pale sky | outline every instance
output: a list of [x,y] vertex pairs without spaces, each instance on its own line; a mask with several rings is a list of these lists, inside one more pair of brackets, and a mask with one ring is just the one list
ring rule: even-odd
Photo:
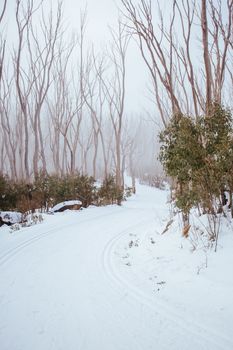
[[[87,35],[91,42],[93,42],[97,48],[101,50],[110,39],[109,26],[113,27],[116,25],[119,12],[117,6],[121,2],[118,0],[64,0],[65,16],[69,22],[71,27],[78,31],[79,25],[80,8],[83,11],[87,6]],[[128,111],[136,112],[144,109],[148,104],[148,109],[151,108],[149,101],[145,96],[149,94],[146,90],[147,80],[149,76],[144,63],[141,58],[140,53],[134,42],[132,42],[129,47],[127,55],[127,99],[126,107]]]

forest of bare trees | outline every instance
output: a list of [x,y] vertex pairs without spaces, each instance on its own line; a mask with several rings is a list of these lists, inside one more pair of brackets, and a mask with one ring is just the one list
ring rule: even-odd
[[90,175],[97,179],[104,179],[109,174],[115,174],[118,188],[123,187],[123,174],[126,170],[135,182],[135,177],[154,171],[156,162],[156,130],[146,121],[145,110],[133,115],[126,111],[127,80],[127,52],[132,41],[136,42],[149,73],[151,99],[155,104],[152,119],[165,128],[173,115],[178,112],[191,115],[195,118],[208,112],[213,101],[232,108],[233,56],[232,26],[233,0],[170,0],[168,5],[169,11],[164,12],[158,3],[150,0],[119,0],[119,16],[116,26],[110,29],[111,41],[105,50],[99,51],[86,40],[86,35],[88,11],[81,11],[78,17],[79,32],[71,35],[68,31],[63,15],[63,4],[60,0],[48,10],[44,1],[30,0],[15,0],[14,13],[9,14],[14,20],[15,32],[13,44],[9,43],[8,34],[5,24],[8,1],[1,3],[0,14],[0,172],[15,180],[24,179],[27,183],[41,173],[72,174],[76,172]]
[[[172,115],[177,111],[195,116],[208,112],[209,107],[213,101],[232,107],[232,96],[233,90],[232,86],[233,56],[233,0],[216,1],[210,0],[173,0],[167,2],[168,13],[163,13],[159,4],[149,0],[134,1],[130,0],[121,0],[123,7],[123,11],[127,19],[129,31],[136,36],[141,54],[149,71],[153,87],[151,89],[162,121],[165,127]],[[159,16],[158,21],[154,21],[155,15]]]
[[130,36],[127,32],[126,25],[119,20],[116,29],[111,29],[111,42],[104,52],[96,52],[95,47],[86,43],[87,11],[81,12],[79,16],[79,32],[69,36],[63,17],[63,6],[62,1],[45,13],[44,1],[24,1],[16,0],[15,5],[14,20],[16,31],[12,50],[8,42],[8,37],[3,25],[7,1],[1,9],[1,32],[0,51],[1,55],[0,110],[1,133],[0,150],[0,171],[14,180],[24,180],[28,182],[37,177],[39,173],[55,173],[59,175],[70,174],[77,172],[90,175],[97,179],[104,179],[110,174],[115,174],[118,188],[123,186],[123,174],[127,169],[133,176],[136,169],[133,154],[142,154],[142,142],[135,142],[134,138],[144,136],[138,131],[145,124],[139,116],[127,115],[125,111],[126,81],[126,57]]
[[[232,192],[233,162],[233,131],[232,108],[233,86],[232,82],[233,58],[233,0],[224,1],[204,0],[199,1],[179,0],[168,1],[169,13],[163,12],[159,4],[149,0],[134,1],[130,0],[121,0],[124,15],[127,20],[128,31],[136,38],[142,57],[148,69],[152,84],[151,92],[160,116],[164,129],[160,134],[160,158],[166,174],[170,176],[173,182],[173,199],[176,207],[181,210],[184,228],[184,235],[187,235],[190,227],[189,215],[192,208],[197,207],[200,213],[208,214],[210,235],[217,245],[218,237],[218,214],[223,213],[223,207],[227,205],[227,210],[231,209],[231,213],[233,218]],[[157,23],[153,20],[156,12]]]

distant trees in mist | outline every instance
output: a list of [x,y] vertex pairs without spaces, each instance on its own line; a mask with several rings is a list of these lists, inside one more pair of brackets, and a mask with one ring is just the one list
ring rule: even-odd
[[[114,174],[119,188],[123,186],[123,174],[126,169],[132,176],[134,181],[138,162],[146,164],[144,157],[145,153],[154,154],[151,145],[144,148],[143,138],[154,134],[146,130],[146,124],[139,115],[127,115],[125,110],[126,96],[126,57],[130,36],[127,32],[126,25],[118,21],[118,25],[111,33],[112,41],[104,52],[96,52],[94,46],[88,45],[86,39],[87,13],[83,11],[78,19],[80,28],[78,33],[70,36],[63,19],[63,6],[61,2],[49,10],[45,10],[45,3],[31,0],[22,1],[15,0],[14,22],[17,31],[13,41],[13,50],[8,45],[6,54],[7,34],[2,30],[0,46],[0,172],[15,180],[24,180],[28,183],[40,174],[55,173],[62,176],[75,173],[88,174],[96,178],[107,178],[109,174]],[[3,22],[7,0],[0,11],[2,23]]]
[[[172,115],[178,112],[190,114],[196,117],[201,114],[207,113],[213,101],[219,104],[224,104],[232,107],[233,83],[233,0],[218,1],[208,0],[169,0],[165,2],[156,2],[149,0],[121,0],[123,11],[128,21],[128,30],[136,37],[141,54],[150,74],[152,85],[151,91],[161,119],[165,128]],[[163,6],[167,8],[166,12],[161,11]]]
[[132,115],[126,110],[127,96],[127,68],[126,59],[131,39],[136,39],[139,48],[138,54],[142,56],[150,78],[150,90],[155,109],[152,120],[166,128],[173,116],[179,113],[190,116],[195,119],[208,114],[213,102],[232,108],[233,59],[232,22],[233,1],[189,0],[169,0],[166,5],[169,11],[163,13],[159,4],[148,0],[119,0],[121,19],[111,32],[111,41],[105,50],[97,51],[94,45],[88,44],[87,35],[87,14],[84,10],[77,19],[79,26],[78,34],[70,35],[63,18],[63,5],[60,1],[48,11],[44,1],[28,0],[23,1],[15,0],[14,21],[16,32],[12,50],[8,44],[8,36],[3,24],[7,6],[7,0],[0,7],[0,24],[1,28],[0,51],[0,172],[9,174],[13,180],[22,179],[29,181],[40,173],[73,174],[77,172],[104,179],[110,174],[114,174],[118,188],[123,186],[123,174],[127,169],[134,183],[136,175],[142,177],[156,170],[156,127],[145,121],[145,117],[139,110],[138,115]]
[[[223,207],[227,204],[233,215],[232,194],[233,162],[232,158],[233,148],[232,102],[233,98],[233,1],[193,0],[168,0],[165,4],[171,8],[167,13],[162,13],[159,2],[155,5],[152,0],[121,0],[124,12],[128,21],[129,32],[136,37],[141,54],[148,69],[152,83],[151,92],[160,115],[160,119],[164,127],[160,140],[161,144],[160,157],[166,172],[173,180],[174,186],[173,198],[177,208],[181,209],[186,233],[189,229],[189,212],[195,206],[200,212],[211,214],[210,237],[217,242],[218,236],[218,214],[223,212]],[[156,25],[154,19],[156,14],[158,18]]]

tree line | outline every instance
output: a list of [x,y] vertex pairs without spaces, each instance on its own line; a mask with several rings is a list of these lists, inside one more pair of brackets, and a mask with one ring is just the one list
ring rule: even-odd
[[[227,204],[233,216],[232,202],[233,154],[233,134],[232,115],[233,83],[233,1],[193,0],[172,0],[167,2],[171,11],[163,12],[160,4],[149,0],[121,0],[124,12],[128,21],[128,29],[137,39],[140,52],[148,69],[152,84],[151,90],[163,128],[160,134],[160,141],[161,145],[159,157],[166,173],[172,179],[173,197],[176,207],[182,211],[183,222],[186,234],[189,229],[189,211],[194,207],[198,208],[200,214],[207,213],[210,218],[210,237],[217,241],[217,214],[223,212],[223,207]],[[154,19],[157,14],[157,23]]]
[[93,205],[98,206],[102,205],[117,204],[132,194],[132,188],[128,187],[124,190],[117,187],[114,175],[109,175],[104,179],[102,183],[97,183],[93,177],[76,173],[72,174],[68,174],[61,176],[53,174],[48,174],[40,173],[36,178],[28,183],[22,180],[16,182],[6,176],[0,175],[0,209],[3,211],[15,211],[23,213],[33,213],[37,210],[44,212],[48,212],[55,204],[70,200],[77,199],[81,201],[83,208]]
[[135,187],[135,177],[138,176],[137,162],[142,160],[141,165],[145,162],[143,149],[145,145],[142,129],[146,130],[146,124],[139,114],[133,115],[126,111],[126,56],[131,36],[128,32],[125,22],[118,20],[115,29],[110,30],[111,41],[106,49],[99,53],[93,45],[87,44],[87,11],[81,12],[79,18],[79,32],[71,35],[64,20],[63,2],[59,1],[48,10],[44,1],[30,0],[22,1],[16,0],[14,14],[15,35],[13,41],[13,50],[8,43],[9,39],[4,29],[4,22],[8,1],[6,0],[1,8],[0,71],[0,172],[16,182],[22,180],[26,183],[32,182],[40,175],[55,174],[61,177],[78,173],[91,176],[95,179],[107,179],[109,175],[113,174],[119,191],[124,187],[124,173],[126,169],[132,178],[132,186]]
[[[151,98],[155,105],[152,119],[164,129],[160,139],[162,143],[160,159],[167,174],[174,179],[176,202],[184,211],[184,224],[191,205],[196,204],[204,210],[214,211],[213,197],[223,199],[223,189],[231,190],[232,167],[231,162],[232,136],[231,121],[233,82],[233,0],[220,1],[208,0],[169,0],[166,4],[168,11],[162,9],[162,5],[149,0],[119,0],[121,17],[116,28],[111,31],[112,42],[104,54],[97,53],[93,47],[86,49],[86,12],[81,13],[79,34],[71,40],[67,40],[63,19],[62,1],[45,16],[43,2],[16,0],[15,17],[17,36],[10,60],[6,58],[6,42],[2,33],[0,55],[1,70],[0,95],[1,129],[0,161],[3,172],[8,171],[12,179],[23,178],[28,181],[39,174],[53,171],[62,176],[76,172],[87,173],[95,178],[100,175],[104,178],[113,171],[118,189],[123,186],[123,173],[127,167],[134,181],[145,153],[143,147],[145,139],[142,134],[142,122],[136,122],[136,118],[128,118],[125,111],[126,97],[126,56],[130,40],[135,39],[149,74]],[[3,4],[0,20],[3,21],[7,0]],[[205,185],[205,200],[200,194]],[[198,180],[203,185],[197,186]],[[155,162],[156,154],[151,161]],[[40,18],[39,22],[33,19]]]

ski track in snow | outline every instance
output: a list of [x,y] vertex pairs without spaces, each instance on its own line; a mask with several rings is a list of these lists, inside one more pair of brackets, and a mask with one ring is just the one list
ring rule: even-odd
[[[159,192],[141,186],[139,195],[129,200],[122,208],[116,207],[89,209],[74,214],[68,213],[52,217],[46,231],[46,223],[22,230],[19,237],[14,233],[16,241],[9,243],[0,255],[0,350],[154,350],[233,350],[233,340],[222,334],[216,329],[212,329],[200,320],[196,321],[191,314],[189,318],[174,306],[164,302],[158,295],[150,294],[127,280],[129,269],[125,275],[116,263],[115,255],[119,241],[127,242],[128,233],[137,231],[143,236],[146,227],[153,227],[162,232],[163,225],[162,220],[168,215],[165,203],[165,194],[154,203]],[[28,237],[32,232],[32,237]]]
[[[13,248],[6,251],[4,254],[0,255],[0,267],[10,260],[12,258],[14,258],[17,253],[21,252],[24,248],[28,247],[33,244],[49,235],[57,233],[59,230],[68,229],[68,228],[73,226],[74,225],[73,221],[71,224],[66,224],[58,228],[57,227],[53,229],[41,233],[37,236],[31,238],[24,241]],[[96,220],[101,220],[105,217],[113,214],[111,213],[107,214],[103,214],[97,217],[87,219],[79,222],[79,224]]]
[[[184,334],[192,335],[198,344],[198,349],[210,349],[233,350],[233,342],[231,339],[224,337],[215,330],[214,331],[200,324],[195,324],[192,320],[191,322],[186,319],[184,321],[181,314],[177,313],[173,308],[161,301],[154,298],[151,298],[138,288],[128,283],[124,276],[120,275],[119,271],[112,260],[117,243],[125,236],[128,234],[128,230],[131,230],[138,226],[142,226],[142,232],[145,221],[139,223],[128,228],[110,240],[105,247],[102,258],[103,263],[103,267],[110,280],[112,280],[113,284],[117,284],[121,287],[124,287],[137,302],[142,304],[150,309],[152,309],[161,316],[172,323],[171,329],[176,333],[177,327],[184,330]],[[169,347],[165,347],[165,349],[169,349]]]

